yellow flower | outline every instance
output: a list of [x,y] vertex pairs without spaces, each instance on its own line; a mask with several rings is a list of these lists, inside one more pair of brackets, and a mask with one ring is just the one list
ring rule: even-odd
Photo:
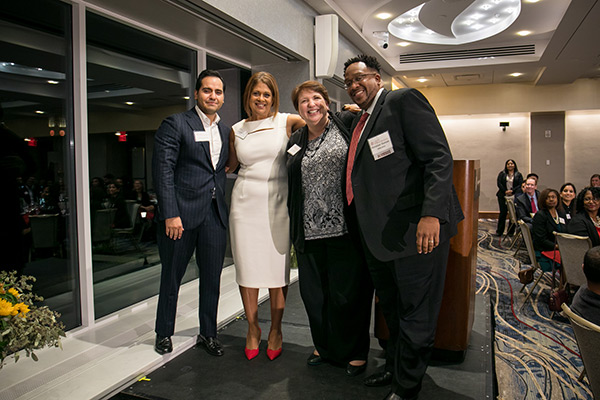
[[17,303],[14,307],[17,312],[18,312],[20,317],[24,317],[30,310],[29,311],[29,306],[23,303]]
[[8,293],[9,293],[16,297],[17,298],[21,297],[20,296],[19,292],[15,289],[14,288],[10,288],[9,290],[8,288]]
[[14,315],[16,314],[12,314],[14,309],[14,306],[9,302],[3,299],[0,299],[0,316],[5,316]]

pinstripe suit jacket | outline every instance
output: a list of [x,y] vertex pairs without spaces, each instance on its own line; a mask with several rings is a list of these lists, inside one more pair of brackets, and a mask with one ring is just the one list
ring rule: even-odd
[[226,179],[225,166],[228,156],[228,137],[230,128],[219,121],[218,125],[222,141],[222,147],[217,168],[213,167],[210,155],[209,141],[195,141],[194,131],[205,131],[202,122],[195,109],[195,107],[188,111],[170,116],[163,121],[155,135],[155,144],[153,156],[153,178],[158,200],[158,215],[160,220],[180,216],[184,229],[193,229],[199,226],[204,220],[211,208],[212,196],[214,191],[216,199],[220,220],[224,226],[228,227],[228,212],[225,200],[225,185]]

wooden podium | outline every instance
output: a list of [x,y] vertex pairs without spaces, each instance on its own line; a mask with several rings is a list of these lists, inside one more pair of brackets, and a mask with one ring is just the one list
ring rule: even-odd
[[465,218],[458,226],[458,234],[451,239],[443,300],[439,315],[434,348],[434,358],[450,361],[463,361],[468,346],[474,318],[477,254],[478,219],[480,186],[480,160],[454,160],[453,181]]
[[[435,340],[433,358],[446,361],[461,362],[464,358],[469,342],[474,316],[477,251],[478,217],[480,186],[480,160],[454,160],[453,181],[465,218],[458,225],[458,234],[451,239],[444,293],[438,323]],[[383,346],[390,335],[382,312],[376,301],[375,308],[375,336]]]

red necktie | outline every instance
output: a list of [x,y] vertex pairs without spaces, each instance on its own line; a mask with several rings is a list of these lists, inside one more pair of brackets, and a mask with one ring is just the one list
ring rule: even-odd
[[535,203],[533,195],[530,199],[531,199],[531,205],[532,213],[536,213],[537,211],[537,209]]
[[369,114],[365,112],[361,117],[353,132],[349,148],[347,163],[346,174],[346,194],[348,205],[352,204],[353,198],[353,192],[352,188],[351,175],[355,157],[358,143],[363,129]]

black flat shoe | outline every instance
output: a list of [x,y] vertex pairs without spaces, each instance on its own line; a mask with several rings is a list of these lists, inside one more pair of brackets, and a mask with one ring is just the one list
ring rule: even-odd
[[155,345],[154,348],[157,353],[161,355],[172,352],[172,342],[170,337],[163,337],[159,335],[156,335]]
[[364,364],[356,366],[349,363],[347,364],[346,371],[345,371],[347,376],[353,377],[358,375],[362,373],[366,370],[367,366],[367,365],[366,361]]
[[316,366],[321,365],[324,361],[322,357],[313,353],[311,353],[307,359],[307,364],[310,366]]
[[367,386],[376,387],[390,385],[392,381],[392,373],[387,371],[376,373],[364,379],[363,383]]
[[199,334],[197,344],[203,346],[208,354],[215,356],[223,356],[224,352],[223,348],[221,344],[216,337],[205,337]]

